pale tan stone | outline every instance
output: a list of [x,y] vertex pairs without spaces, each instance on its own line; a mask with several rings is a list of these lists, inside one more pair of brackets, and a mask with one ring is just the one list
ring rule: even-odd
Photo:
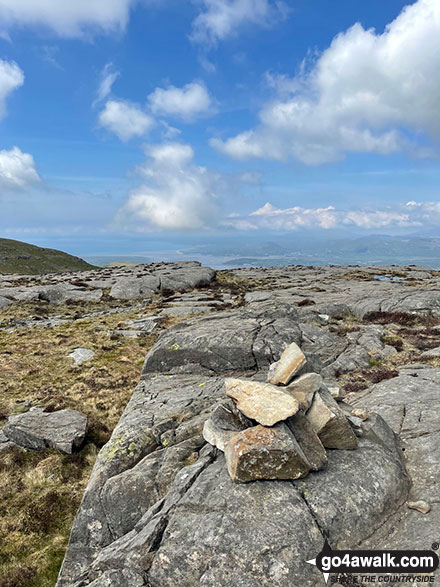
[[239,410],[246,416],[265,426],[271,426],[292,416],[298,411],[300,406],[298,401],[289,394],[271,385],[254,381],[229,378],[225,380],[225,387],[227,395],[234,399]]
[[273,373],[269,372],[269,383],[276,385],[282,384],[287,385],[298,371],[306,364],[306,358],[296,343],[291,343],[283,352],[273,371]]

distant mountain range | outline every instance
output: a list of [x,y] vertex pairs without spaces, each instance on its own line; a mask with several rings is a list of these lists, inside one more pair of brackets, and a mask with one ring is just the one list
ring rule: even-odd
[[94,266],[79,258],[57,250],[44,248],[14,240],[0,238],[0,274],[38,274],[68,272],[92,269]]
[[299,235],[281,236],[278,241],[268,241],[260,243],[246,242],[223,245],[218,243],[200,246],[184,252],[196,258],[198,255],[224,257],[224,266],[236,267],[246,265],[263,266],[295,264],[316,265],[338,264],[383,265],[395,264],[399,265],[414,264],[440,268],[440,238],[436,237],[425,238],[416,236],[409,237],[381,235],[371,235],[358,238],[337,238],[327,239],[320,234],[314,237]]

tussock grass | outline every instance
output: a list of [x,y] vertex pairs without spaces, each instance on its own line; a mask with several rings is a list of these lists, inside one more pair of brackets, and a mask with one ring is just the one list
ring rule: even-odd
[[[0,454],[0,587],[48,587],[54,585],[64,554],[73,520],[99,449],[108,439],[136,385],[146,353],[155,341],[156,336],[147,336],[134,339],[110,336],[104,328],[113,329],[122,328],[125,320],[137,318],[151,308],[133,310],[128,307],[126,312],[87,319],[52,328],[34,327],[0,331],[0,428],[4,423],[7,416],[26,411],[25,401],[52,410],[67,408],[79,410],[88,416],[89,428],[85,442],[80,451],[72,455],[63,455],[54,451],[33,452],[16,449]],[[90,304],[54,306],[43,304],[15,304],[0,313],[0,322],[4,324],[12,318],[33,316],[43,309],[45,314],[71,317],[75,314],[92,311]],[[94,358],[78,367],[68,355],[75,347],[86,347],[96,352]],[[93,303],[93,310],[102,310],[108,307],[102,302],[98,307]]]

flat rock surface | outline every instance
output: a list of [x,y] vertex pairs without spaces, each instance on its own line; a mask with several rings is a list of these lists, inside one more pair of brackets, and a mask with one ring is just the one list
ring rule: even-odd
[[73,410],[64,410],[46,413],[40,408],[35,407],[25,413],[9,417],[7,422],[3,428],[4,435],[16,444],[22,447],[37,450],[43,450],[49,448],[53,448],[69,454],[83,442],[87,426],[87,416]]
[[404,451],[405,463],[412,481],[412,485],[409,500],[415,502],[422,500],[431,505],[431,511],[425,515],[403,506],[383,527],[374,541],[378,548],[429,549],[433,541],[439,542],[440,512],[440,416],[438,408],[440,399],[440,370],[433,368],[415,369],[407,369],[395,378],[378,384],[365,391],[352,404],[373,409],[383,417],[402,440]]

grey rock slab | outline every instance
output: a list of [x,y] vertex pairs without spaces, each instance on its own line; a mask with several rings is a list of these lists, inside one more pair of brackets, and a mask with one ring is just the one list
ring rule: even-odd
[[75,363],[75,364],[79,366],[93,358],[95,354],[92,350],[84,348],[76,348],[73,352],[69,354],[69,357],[73,359]]
[[310,472],[311,466],[297,441],[287,425],[281,422],[269,428],[259,425],[235,434],[229,441],[225,449],[225,454],[228,471],[232,480],[244,483],[264,479],[297,479],[305,476]]
[[35,407],[22,414],[10,416],[3,429],[5,436],[10,440],[22,447],[37,450],[52,448],[71,455],[74,448],[78,448],[83,443],[87,427],[87,417],[79,412],[69,409],[46,413],[40,408]]
[[[142,379],[136,389],[109,441],[99,453],[73,527],[65,559],[60,574],[58,585],[71,585],[75,579],[85,572],[102,548],[110,544],[115,538],[100,497],[102,489],[108,480],[133,468],[147,456],[164,447],[170,447],[194,437],[200,438],[204,424],[209,417],[213,408],[220,400],[225,399],[223,379],[190,375],[169,376],[160,374],[151,374]],[[129,513],[130,504],[124,502],[125,511],[129,519],[135,519],[143,506],[133,499],[133,511]],[[117,528],[117,520],[113,519],[110,522]],[[112,494],[117,497],[117,490]]]
[[132,468],[112,477],[104,484],[101,495],[101,500],[106,517],[113,536],[118,538],[128,533],[149,509],[167,493],[176,475],[189,461],[198,459],[198,452],[204,444],[203,436],[199,435],[174,445],[155,451],[143,459]]
[[306,415],[325,448],[348,449],[353,449],[357,447],[357,439],[350,425],[341,409],[328,391],[324,388],[315,394],[312,404]]
[[296,343],[292,342],[282,353],[274,369],[269,378],[269,382],[274,385],[278,385],[280,384],[287,385],[298,371],[300,371],[302,367],[304,367],[307,361],[305,355]]
[[[431,505],[431,510],[426,516],[404,506],[388,519],[381,529],[365,542],[365,546],[369,547],[373,544],[378,548],[429,549],[432,541],[438,539],[438,529],[440,525],[440,423],[438,407],[440,395],[440,373],[438,369],[425,367],[424,369],[400,371],[399,377],[372,386],[367,390],[359,393],[352,403],[378,412],[401,438],[405,463],[412,483],[409,501],[425,501]],[[412,377],[413,373],[417,373],[417,377]]]
[[297,322],[296,310],[285,304],[259,304],[258,306],[225,312],[216,312],[209,315],[190,319],[173,326],[163,333],[147,355],[143,369],[143,374],[154,372],[179,373],[219,374],[232,371],[237,373],[250,372],[268,368],[271,363],[278,359],[285,348],[292,340],[301,341],[301,335]]
[[328,451],[328,464],[324,470],[311,474],[307,478],[294,482],[304,497],[320,527],[328,535],[331,548],[357,548],[361,541],[369,537],[376,529],[381,527],[386,519],[406,502],[410,486],[410,481],[406,471],[402,452],[397,438],[383,420],[378,416],[371,424],[371,435],[360,438],[358,450],[354,451],[336,450]]
[[235,401],[238,409],[247,417],[256,421],[265,426],[271,426],[294,415],[299,409],[299,402],[289,394],[284,392],[272,385],[253,381],[234,378],[226,378],[225,385],[226,394]]
[[[294,585],[313,587],[322,581],[322,575],[304,561],[315,557],[321,549],[326,535],[333,547],[346,545],[352,549],[371,534],[407,500],[408,481],[403,464],[402,454],[395,435],[379,416],[369,418],[361,425],[366,429],[356,451],[329,451],[327,467],[299,481],[258,481],[248,484],[234,484],[229,477],[223,455],[219,455],[215,461],[188,475],[188,467],[182,469],[176,476],[167,494],[154,504],[127,534],[118,538],[111,532],[100,498],[102,488],[109,479],[131,469],[156,450],[167,452],[175,444],[198,435],[213,406],[221,401],[224,393],[221,379],[183,375],[175,376],[149,375],[139,385],[108,445],[100,453],[75,523],[58,585],[71,586],[80,576],[89,582],[113,570],[139,572],[151,587],[183,586],[226,587],[237,585],[260,587]],[[434,510],[427,517],[414,512],[419,518],[428,519]],[[119,572],[112,587],[118,587]]]
[[184,495],[194,483],[202,472],[212,461],[216,452],[212,447],[206,447],[200,451],[199,459],[193,464],[182,468],[175,477],[168,493],[165,497],[149,508],[132,530],[101,551],[92,566],[90,576],[93,577],[101,572],[115,567],[121,569],[125,567],[143,574],[151,562],[152,558],[152,552],[161,539],[168,523],[170,513],[175,509]]
[[268,481],[249,484],[236,484],[231,481],[227,473],[223,457],[221,455],[216,462],[206,468],[178,504],[169,521],[164,538],[159,546],[147,575],[150,587],[192,587],[197,584],[203,587],[228,587],[232,586],[255,587],[282,587],[299,584],[306,586],[316,585],[321,579],[318,570],[303,562],[322,548],[323,538],[310,513],[291,483],[279,481]]

